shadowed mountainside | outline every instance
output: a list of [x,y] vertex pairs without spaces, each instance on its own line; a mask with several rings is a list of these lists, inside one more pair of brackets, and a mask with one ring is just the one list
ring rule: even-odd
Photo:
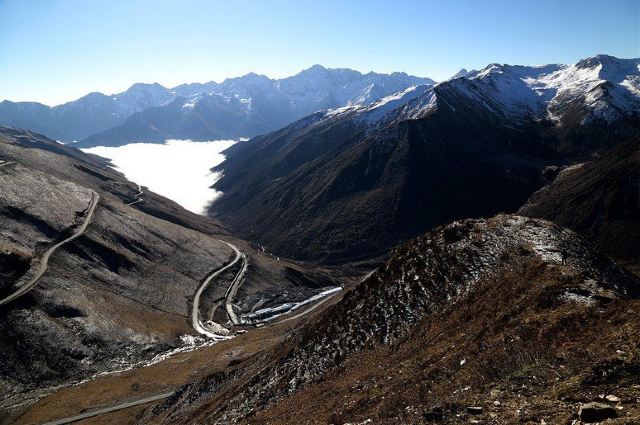
[[621,59],[600,55],[574,64],[533,67],[491,64],[484,69],[431,87],[414,87],[367,105],[357,105],[313,114],[276,132],[239,143],[225,151],[226,160],[214,169],[224,174],[214,187],[224,193],[209,209],[210,216],[219,218],[244,237],[262,244],[277,253],[297,258],[331,261],[350,261],[383,254],[396,244],[436,226],[461,218],[490,216],[499,212],[515,212],[545,181],[542,171],[548,166],[568,164],[604,152],[621,141],[640,133],[640,99],[637,95],[638,59]]
[[604,153],[599,157],[586,163],[570,167],[562,171],[552,183],[534,194],[520,210],[521,214],[550,220],[588,236],[602,251],[640,273],[640,139],[634,138]]

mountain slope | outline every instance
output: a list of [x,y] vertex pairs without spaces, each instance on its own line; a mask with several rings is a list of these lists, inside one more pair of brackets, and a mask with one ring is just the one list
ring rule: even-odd
[[592,161],[563,170],[553,182],[534,194],[520,210],[520,214],[547,219],[586,235],[604,252],[636,270],[640,268],[640,140],[636,138],[621,144]]
[[[447,225],[399,246],[383,266],[334,305],[315,317],[276,349],[222,373],[185,386],[166,401],[147,411],[148,423],[402,423],[415,424],[440,420],[446,423],[466,423],[474,417],[467,412],[467,406],[483,407],[478,418],[497,423],[533,422],[564,423],[576,414],[576,402],[591,401],[597,394],[614,392],[623,400],[634,400],[639,368],[637,354],[640,281],[593,250],[577,234],[544,221],[515,216],[500,216],[487,220],[468,220]],[[639,408],[625,403],[623,411],[637,418]]]
[[437,85],[411,88],[368,105],[355,105],[313,114],[279,131],[237,144],[225,152],[227,160],[215,168],[224,175],[214,186],[224,194],[209,210],[211,215],[220,218],[241,234],[287,256],[328,260],[351,259],[381,254],[400,241],[453,219],[491,215],[501,211],[516,211],[532,193],[544,183],[542,172],[546,165],[558,165],[605,151],[619,141],[640,133],[640,96],[636,93],[640,76],[636,60],[622,60],[601,56],[570,65],[553,65],[538,67],[495,65]]
[[[190,213],[171,201],[137,186],[109,167],[106,160],[25,131],[0,127],[0,300],[0,417],[6,417],[5,408],[18,407],[59,385],[64,385],[101,373],[132,366],[169,350],[193,345],[192,311],[194,295],[207,276],[230,261],[236,254],[223,240],[234,242],[250,261],[231,306],[239,314],[284,303],[304,300],[328,287],[336,285],[329,271],[276,259],[231,236],[214,220]],[[221,275],[201,298],[202,314],[217,314],[215,300],[223,296],[239,268]],[[46,262],[45,255],[50,256],[41,278],[21,296],[5,303],[4,298],[19,291]],[[77,238],[60,245],[76,232]]]

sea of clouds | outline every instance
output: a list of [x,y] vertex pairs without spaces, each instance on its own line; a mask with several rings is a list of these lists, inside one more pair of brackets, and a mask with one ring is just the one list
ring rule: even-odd
[[212,173],[210,169],[224,161],[224,156],[221,152],[237,142],[233,140],[224,140],[197,142],[189,140],[168,140],[164,144],[142,143],[135,143],[117,147],[105,147],[101,146],[85,149],[83,151],[111,159],[114,167],[123,173],[130,180],[168,198],[173,200],[192,212],[203,214],[208,204],[217,198],[222,193],[210,188],[221,176],[217,173]]

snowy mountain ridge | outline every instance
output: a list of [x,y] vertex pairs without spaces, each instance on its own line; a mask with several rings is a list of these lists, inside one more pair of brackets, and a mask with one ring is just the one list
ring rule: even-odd
[[[272,79],[264,75],[250,73],[240,77],[229,78],[220,83],[215,82],[183,84],[169,89],[157,83],[136,83],[124,92],[108,95],[96,92],[90,93],[74,101],[51,107],[34,102],[0,102],[0,125],[26,128],[62,141],[83,140],[114,128],[117,135],[123,132],[118,127],[137,114],[156,108],[168,108],[174,119],[176,110],[183,115],[192,113],[202,101],[201,108],[208,109],[213,104],[217,105],[219,115],[231,114],[237,117],[256,117],[249,129],[235,129],[231,131],[212,131],[210,136],[223,135],[227,137],[252,136],[261,132],[274,130],[304,116],[320,110],[348,105],[369,103],[383,97],[402,90],[411,85],[436,84],[432,79],[412,76],[403,73],[381,74],[370,72],[365,74],[351,69],[332,69],[316,65],[293,76],[281,79]],[[142,140],[149,135],[140,130],[129,133],[136,140]],[[143,116],[133,118],[138,121],[149,119]],[[177,132],[176,137],[186,136],[183,132]],[[197,121],[198,117],[190,117],[189,121]],[[127,127],[132,129],[133,123],[128,123]]]
[[[633,83],[637,61],[596,58],[571,65],[523,66],[491,65],[469,75],[430,86],[411,87],[366,105],[350,105],[313,114],[277,131],[255,137],[228,150],[225,161],[215,169],[224,175],[216,184],[216,189],[224,193],[209,210],[210,214],[223,218],[235,230],[283,255],[296,255],[305,258],[358,256],[364,252],[381,253],[380,247],[389,246],[432,226],[446,223],[459,216],[483,216],[516,209],[544,182],[547,165],[569,164],[600,155],[622,141],[638,135],[640,117],[637,96],[626,87]],[[358,241],[359,246],[345,240],[345,232]],[[303,241],[297,244],[286,242],[292,239]]]
[[605,55],[599,55],[570,65],[555,64],[539,66],[531,66],[491,64],[477,71],[462,70],[451,79],[430,87],[413,87],[366,105],[355,105],[326,111],[325,118],[338,119],[346,114],[356,114],[355,122],[367,124],[370,131],[393,122],[424,117],[436,108],[439,101],[445,101],[442,94],[454,92],[458,96],[464,96],[471,102],[510,119],[522,119],[549,120],[562,127],[567,115],[577,108],[582,109],[581,123],[585,123],[596,118],[611,122],[624,116],[640,117],[640,59],[620,59]]
[[575,106],[576,102],[585,108],[584,122],[596,118],[601,118],[610,122],[625,114],[639,115],[640,109],[640,59],[620,59],[605,55],[600,55],[569,65],[550,65],[530,67],[491,64],[484,69],[466,77],[474,83],[474,87],[485,96],[498,102],[502,110],[515,117],[531,114],[539,119],[549,119],[561,124],[568,105]]

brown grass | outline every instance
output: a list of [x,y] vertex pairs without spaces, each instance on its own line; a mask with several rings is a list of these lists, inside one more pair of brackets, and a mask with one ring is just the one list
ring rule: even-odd
[[[40,423],[75,415],[87,411],[171,390],[189,381],[223,370],[232,362],[236,363],[272,346],[282,338],[282,334],[295,325],[293,320],[290,324],[257,329],[227,341],[191,352],[178,354],[166,360],[151,366],[98,378],[82,384],[60,390],[42,399],[22,415],[14,424],[21,425]],[[150,405],[146,405],[92,418],[79,423],[86,424],[104,424],[108,423],[129,424],[136,423],[138,414]]]
[[[372,419],[375,424],[424,423],[424,414],[437,407],[445,412],[445,423],[467,423],[472,417],[466,413],[466,406],[484,406],[483,423],[539,423],[543,419],[548,423],[565,423],[575,418],[577,403],[598,400],[600,394],[614,394],[623,399],[621,415],[639,418],[640,410],[636,402],[640,392],[640,369],[640,301],[616,301],[596,307],[558,301],[557,293],[581,279],[562,267],[549,266],[524,256],[509,263],[511,267],[497,270],[495,278],[484,282],[462,303],[436,317],[429,318],[411,335],[391,347],[380,347],[353,355],[320,382],[284,399],[250,420],[255,424],[344,423]],[[599,383],[589,379],[599,374],[598,366],[624,378]],[[618,350],[627,354],[617,364]]]

